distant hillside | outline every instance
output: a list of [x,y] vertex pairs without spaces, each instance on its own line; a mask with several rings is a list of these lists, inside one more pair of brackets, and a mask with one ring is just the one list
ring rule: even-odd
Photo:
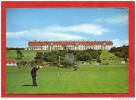
[[119,64],[120,62],[120,58],[116,56],[112,53],[111,53],[108,51],[104,50],[104,52],[103,50],[100,56],[101,62],[103,64]]
[[[103,64],[120,64],[120,58],[116,56],[112,53],[108,52],[110,51],[103,50],[101,53],[100,57],[102,65]],[[23,59],[29,61],[33,60],[36,55],[36,53],[39,51],[31,50],[33,51],[29,50],[21,50],[21,52],[22,52],[24,56]],[[7,58],[12,58],[16,59],[17,55],[16,50],[7,50],[6,57]]]
[[[30,61],[33,60],[33,59],[35,56],[37,52],[38,51],[25,50],[21,50],[21,52],[22,52],[24,56],[23,59],[26,60]],[[16,59],[17,55],[16,50],[7,50],[6,54],[6,58],[12,58]]]

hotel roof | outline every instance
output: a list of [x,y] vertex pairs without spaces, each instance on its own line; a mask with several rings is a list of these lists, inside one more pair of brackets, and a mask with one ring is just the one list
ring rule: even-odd
[[113,42],[111,41],[29,41],[28,44],[30,46],[39,46],[52,45],[113,45]]

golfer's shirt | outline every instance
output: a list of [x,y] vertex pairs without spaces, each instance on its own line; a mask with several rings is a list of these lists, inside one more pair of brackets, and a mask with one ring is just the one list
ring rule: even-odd
[[35,76],[36,78],[36,73],[39,68],[34,67],[33,69],[32,67],[31,74],[34,78]]

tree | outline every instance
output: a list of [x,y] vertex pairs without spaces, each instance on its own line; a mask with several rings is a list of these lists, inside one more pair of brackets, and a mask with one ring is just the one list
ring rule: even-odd
[[125,62],[127,62],[128,56],[128,46],[122,46],[120,47],[115,47],[111,48],[110,52],[115,54],[117,56],[124,59]]
[[16,51],[17,55],[17,59],[20,60],[24,57],[23,52],[22,54],[21,50],[17,49]]
[[74,68],[74,70],[75,72],[78,68],[76,61],[76,60],[75,56],[71,53],[67,53],[65,56],[64,60],[63,58],[63,63],[62,63],[64,67],[66,67],[70,68],[70,67]]
[[57,61],[59,54],[56,52],[53,51],[49,52],[48,53],[46,52],[44,53],[43,58],[44,61],[53,62],[57,62]]
[[101,63],[101,59],[99,57],[97,60],[97,63]]
[[101,50],[97,50],[89,49],[84,52],[87,52],[91,55],[92,59],[98,59],[99,58],[101,54]]
[[88,51],[77,51],[76,55],[75,53],[76,56],[78,61],[87,61],[92,60],[92,57]]
[[40,64],[42,64],[44,60],[44,53],[42,52],[37,52],[35,59],[34,57],[35,61],[36,62]]

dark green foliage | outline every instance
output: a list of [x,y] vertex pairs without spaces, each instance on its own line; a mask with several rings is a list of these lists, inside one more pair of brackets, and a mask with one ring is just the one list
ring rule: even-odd
[[91,57],[90,53],[86,52],[81,52],[81,53],[77,55],[77,59],[80,61],[88,61],[92,59],[92,55]]
[[10,50],[25,50],[25,48],[8,48],[8,47],[5,49]]
[[20,51],[22,50],[16,50],[17,56],[17,58],[15,59],[21,60],[24,56],[22,52]]
[[[56,51],[44,52],[37,52],[35,59],[40,59],[44,61],[51,62],[59,63],[58,62],[59,56],[60,58],[60,64],[64,64],[65,63],[66,65],[67,61],[64,60],[66,60],[65,55],[70,54],[72,54],[75,58],[77,61],[91,61],[92,59],[100,59],[101,51],[99,50],[95,50],[89,49],[87,50],[80,51],[76,50],[78,51],[72,50],[60,50]],[[97,61],[100,62],[99,60]]]
[[100,50],[96,50],[88,49],[89,50],[79,51],[75,52],[76,56],[78,61],[89,61],[93,59],[99,59],[101,54],[101,51]]
[[101,63],[101,59],[99,57],[97,60],[98,63]]
[[128,56],[128,46],[123,46],[121,47],[113,47],[110,51],[110,52],[115,54],[117,56],[124,59],[125,62],[127,62]]
[[44,59],[44,55],[43,54],[45,53],[41,52],[37,52],[36,57],[33,59],[38,60],[43,60]]
[[44,58],[43,56],[44,61],[53,62],[57,62],[58,57],[60,54],[54,51],[50,52],[46,52],[43,54]]
[[18,68],[25,67],[27,67],[29,62],[24,60],[18,60],[17,63]]

